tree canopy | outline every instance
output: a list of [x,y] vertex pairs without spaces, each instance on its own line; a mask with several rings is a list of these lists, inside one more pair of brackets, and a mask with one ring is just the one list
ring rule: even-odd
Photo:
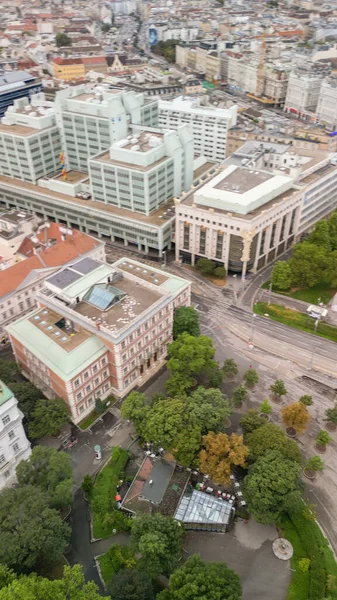
[[7,385],[11,388],[12,383],[16,380],[20,372],[20,370],[16,362],[2,359],[0,359],[0,379]]
[[292,281],[292,272],[291,267],[289,263],[285,261],[277,261],[274,266],[272,271],[271,280],[274,289],[277,289],[282,291],[290,289]]
[[301,454],[296,442],[288,438],[285,432],[281,428],[274,424],[270,423],[265,423],[263,426],[256,429],[245,436],[245,441],[249,449],[249,460],[253,462],[262,456],[268,451],[274,450],[278,452],[286,458],[301,464]]
[[201,429],[201,433],[204,435],[211,431],[216,432],[221,431],[225,423],[231,415],[232,411],[230,403],[227,397],[218,389],[212,388],[206,389],[200,385],[196,390],[192,392],[186,401],[188,410],[193,416]]
[[239,576],[223,562],[219,563],[210,562],[206,563],[197,555],[191,555],[183,565],[170,576],[169,583],[169,589],[162,592],[157,596],[157,600],[206,600],[241,600],[242,596],[242,589]]
[[53,508],[59,509],[72,504],[73,498],[73,485],[71,459],[70,455],[63,452],[59,452],[54,448],[42,446],[35,446],[29,458],[20,462],[16,469],[17,478],[20,485],[31,485],[39,488],[48,494],[49,501],[49,505]]
[[59,579],[51,580],[38,576],[34,573],[28,576],[14,576],[11,581],[7,586],[0,589],[0,600],[101,600],[109,600],[108,596],[103,598],[100,594],[95,582],[86,583],[80,566],[76,565],[73,567],[64,567],[63,579]]
[[214,360],[215,350],[212,339],[202,335],[196,338],[185,332],[169,345],[168,350],[169,359],[167,363],[167,367],[171,374],[170,378],[166,381],[166,388],[169,395],[174,396],[186,392],[192,388],[195,382],[195,378],[206,374],[210,377],[218,368],[218,363]]
[[128,419],[132,421],[138,434],[141,435],[145,435],[145,430],[148,414],[150,411],[150,406],[146,402],[145,395],[136,391],[132,391],[129,395],[123,402],[121,407],[121,411],[123,418]]
[[265,425],[267,421],[259,415],[258,411],[254,409],[250,409],[241,417],[240,421],[240,425],[243,430],[244,434],[247,434]]
[[245,497],[248,503],[250,510],[257,521],[268,524],[273,524],[284,511],[291,495],[298,490],[298,484],[301,468],[298,462],[285,458],[279,451],[268,451],[255,462],[249,469],[248,475],[244,478],[244,483]]
[[31,417],[31,415],[35,408],[36,402],[42,398],[43,396],[42,392],[34,385],[30,382],[25,382],[11,383],[10,388],[13,393],[18,401],[19,408],[21,409],[26,419],[29,421]]
[[317,245],[308,241],[304,241],[293,246],[293,254],[289,262],[292,274],[292,284],[297,285],[312,287],[318,284],[322,279],[322,274],[327,266],[327,254],[325,248]]
[[288,393],[284,383],[283,380],[279,379],[274,382],[275,383],[270,385],[270,389],[272,393],[276,396],[280,398],[282,396],[287,394]]
[[55,435],[64,424],[69,420],[69,416],[67,408],[64,402],[61,398],[50,399],[46,398],[37,401],[34,409],[31,414],[31,419],[28,425],[28,430],[29,436],[33,439],[38,439],[46,435]]
[[310,415],[304,403],[299,401],[288,405],[282,408],[281,412],[282,416],[282,420],[285,427],[290,428],[294,428],[299,434],[303,433],[307,428],[309,424],[310,419]]
[[56,34],[55,39],[56,46],[59,47],[72,46],[72,39],[66,34],[62,32],[60,32]]
[[187,307],[184,306],[177,309],[174,317],[173,326],[173,339],[175,339],[181,334],[185,332],[192,336],[197,337],[200,335],[199,317],[198,313],[194,308],[189,306]]
[[146,573],[138,571],[140,570],[125,569],[121,569],[113,578],[108,590],[112,599],[115,600],[154,600],[155,598],[151,577]]
[[61,558],[70,537],[70,530],[68,525],[63,523],[58,512],[48,506],[48,495],[37,487],[27,485],[22,487],[12,488],[3,490],[0,495],[0,562],[14,569],[18,572],[26,572],[46,564],[55,562]]
[[201,451],[199,456],[200,468],[202,472],[207,474],[218,484],[230,483],[230,478],[232,465],[246,467],[246,460],[250,450],[243,444],[243,437],[234,433],[227,435],[223,433],[217,433],[211,432],[202,438],[202,443],[204,447]]
[[235,377],[238,373],[238,368],[236,363],[233,358],[229,358],[224,361],[224,363],[222,369],[225,379],[230,379],[228,378]]
[[167,575],[171,574],[177,567],[180,559],[184,530],[180,523],[170,517],[166,517],[159,514],[143,514],[133,521],[131,532],[132,536],[132,542],[136,551],[142,555],[139,561],[139,570],[144,571],[154,579],[160,574]]

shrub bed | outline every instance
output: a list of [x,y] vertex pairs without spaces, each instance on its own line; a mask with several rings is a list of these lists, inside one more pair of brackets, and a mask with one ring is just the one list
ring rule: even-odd
[[130,454],[125,450],[118,447],[114,447],[110,461],[102,470],[97,477],[93,490],[92,497],[91,506],[93,521],[93,534],[95,538],[105,538],[112,534],[113,529],[122,530],[126,531],[130,529],[131,521],[126,515],[117,509],[115,497],[117,492],[117,486],[119,481],[124,478],[124,470]]
[[132,551],[129,546],[121,546],[117,544],[113,544],[105,554],[100,556],[98,559],[100,566],[102,577],[106,586],[109,586],[114,576],[122,569],[127,568],[132,569],[136,567],[136,560]]
[[278,525],[283,537],[290,541],[293,547],[294,553],[291,562],[292,573],[291,580],[288,591],[287,600],[308,600],[310,577],[310,572],[301,572],[298,567],[299,561],[304,558],[309,558],[302,544],[301,540],[295,527],[290,519],[286,514],[279,521]]

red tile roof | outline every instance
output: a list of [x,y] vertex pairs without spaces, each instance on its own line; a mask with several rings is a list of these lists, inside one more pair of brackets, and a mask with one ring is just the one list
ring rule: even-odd
[[[43,250],[39,250],[38,254],[33,254],[33,249],[39,244],[34,244],[30,238],[26,238],[22,243],[18,251],[20,254],[29,257],[0,272],[0,289],[1,297],[15,290],[33,270],[47,268],[60,267],[99,246],[102,243],[88,235],[76,230],[63,241],[61,239],[61,233],[59,230],[59,225],[52,222],[50,227],[47,231],[49,240],[53,238],[57,240],[57,243]],[[37,235],[42,243],[44,242],[44,230]]]
[[56,64],[61,65],[83,64],[82,59],[80,58],[64,58],[58,57],[54,59],[53,58],[53,62]]

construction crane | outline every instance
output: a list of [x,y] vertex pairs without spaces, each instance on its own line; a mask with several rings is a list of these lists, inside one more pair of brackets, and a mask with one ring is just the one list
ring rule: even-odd
[[262,36],[261,35],[262,40],[260,52],[260,58],[258,67],[257,76],[256,94],[247,93],[247,96],[252,99],[267,104],[274,104],[274,100],[263,97],[263,72],[265,55],[266,45],[266,39],[268,34],[267,29],[264,29]]

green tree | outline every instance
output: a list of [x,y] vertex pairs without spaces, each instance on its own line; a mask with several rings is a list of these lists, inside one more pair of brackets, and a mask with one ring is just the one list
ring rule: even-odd
[[51,399],[44,398],[37,401],[35,408],[31,414],[31,420],[28,425],[28,430],[29,436],[33,439],[38,439],[46,435],[51,436],[56,434],[60,429],[69,419],[68,411],[64,402],[61,398]]
[[292,280],[292,271],[289,263],[285,261],[277,261],[274,266],[272,271],[271,280],[274,289],[280,290],[282,291],[289,290],[291,286]]
[[91,581],[86,584],[81,567],[78,564],[73,567],[64,567],[63,579],[51,580],[38,576],[34,573],[28,576],[16,576],[10,584],[0,590],[0,600],[84,600],[109,600],[109,598],[101,596],[95,583]]
[[168,575],[174,571],[177,567],[181,557],[181,552],[184,530],[180,523],[170,517],[166,517],[159,514],[151,515],[147,513],[136,518],[133,522],[131,531],[133,544],[136,552],[140,552],[141,556],[138,569],[145,572],[153,578],[161,574]]
[[299,398],[299,402],[300,402],[306,406],[311,406],[313,404],[313,400],[311,395],[303,395]]
[[107,33],[111,29],[111,25],[108,23],[104,23],[101,25],[101,29],[103,33]]
[[198,312],[194,308],[189,306],[187,307],[184,306],[177,309],[175,313],[173,324],[173,339],[177,339],[179,335],[185,332],[192,336],[197,337],[200,335],[199,317]]
[[328,220],[329,228],[329,234],[331,246],[331,251],[337,250],[337,211],[334,211],[334,212],[330,217]]
[[191,555],[183,565],[170,576],[169,583],[169,590],[165,590],[158,595],[156,600],[241,600],[242,596],[242,589],[239,576],[223,562],[214,562],[206,563],[197,555]]
[[43,395],[39,389],[34,385],[30,382],[20,382],[18,383],[12,383],[10,387],[11,390],[17,399],[19,404],[19,408],[21,409],[24,414],[25,418],[29,421],[32,413],[35,408],[37,401],[42,398]]
[[60,32],[56,34],[55,39],[56,46],[59,47],[72,46],[72,39],[66,34],[62,32]]
[[60,560],[70,538],[70,530],[68,525],[63,523],[58,512],[48,506],[48,494],[36,487],[28,485],[22,487],[12,488],[3,490],[0,496],[0,563],[4,564],[18,572],[26,572]]
[[230,416],[232,412],[230,403],[228,399],[220,390],[212,388],[210,389],[206,389],[201,386],[190,394],[186,401],[189,414],[191,414],[200,428],[203,436],[210,431],[217,432],[221,430]]
[[108,590],[112,599],[125,600],[154,600],[155,598],[151,577],[145,573],[135,570],[127,569],[123,569],[114,576],[112,582],[109,587]]
[[150,407],[146,402],[145,395],[139,392],[133,391],[129,395],[126,399],[122,404],[121,409],[121,413],[124,419],[132,420],[137,433],[143,437],[145,434],[147,418],[150,411]]
[[224,433],[217,433],[209,432],[208,435],[203,437],[202,442],[204,447],[201,451],[199,457],[200,469],[203,473],[207,473],[215,483],[220,484],[230,483],[230,477],[233,465],[246,468],[246,461],[249,451],[243,442],[243,436],[235,434],[227,435]]
[[244,385],[240,384],[240,385],[236,387],[233,391],[232,396],[232,402],[235,407],[239,407],[246,401],[247,397],[247,390]]
[[249,469],[248,475],[244,478],[244,484],[245,496],[250,510],[257,521],[262,523],[273,524],[284,511],[289,499],[289,496],[298,490],[298,484],[301,467],[297,462],[285,458],[280,452],[274,451],[268,451],[255,462]]
[[328,408],[325,412],[326,418],[327,421],[335,424],[336,426],[337,424],[337,404],[334,404],[336,405],[332,408]]
[[226,380],[236,376],[238,373],[238,369],[237,365],[234,360],[235,359],[229,358],[224,361],[224,364],[222,368],[223,373]]
[[167,391],[170,396],[174,396],[186,392],[192,388],[195,383],[195,378],[216,371],[218,367],[217,363],[214,359],[215,350],[212,339],[206,336],[195,337],[185,332],[178,336],[178,338],[169,345],[168,350],[169,359],[167,363],[167,367],[171,375],[166,384]]
[[284,383],[281,379],[277,379],[274,384],[271,384],[270,389],[273,395],[277,397],[278,398],[280,398],[288,393],[285,387]]
[[263,427],[266,423],[265,419],[259,415],[258,411],[254,409],[250,409],[241,417],[240,421],[240,425],[245,435],[254,431],[260,427]]
[[327,444],[331,442],[332,439],[328,432],[328,431],[322,429],[322,430],[319,431],[315,438],[315,441],[317,445],[326,447]]
[[193,459],[200,446],[201,440],[201,428],[193,414],[191,415],[187,409],[185,398],[179,399],[180,398],[169,399],[171,398],[157,401],[148,414],[144,437],[148,440],[160,444],[166,449],[173,453],[178,462],[185,465],[189,465]]
[[11,569],[10,569],[5,565],[1,565],[0,563],[0,590],[1,590],[5,587],[9,586],[16,578],[16,576],[15,572]]
[[268,399],[264,399],[260,406],[260,411],[261,413],[266,415],[270,415],[272,411],[272,407],[269,402]]
[[322,460],[320,456],[315,455],[315,456],[310,457],[305,463],[305,469],[306,469],[314,471],[322,471],[324,468],[325,464],[323,460]]
[[249,458],[253,462],[265,455],[266,452],[271,451],[276,451],[281,455],[288,459],[301,464],[301,454],[296,442],[288,438],[283,430],[275,424],[263,422],[266,424],[245,435],[245,440],[250,452]]
[[244,373],[243,378],[246,385],[252,387],[256,384],[257,384],[259,380],[259,376],[256,370],[252,368],[250,368]]
[[216,278],[223,279],[226,277],[226,270],[223,266],[219,266],[214,269],[214,275]]
[[20,370],[16,362],[2,359],[0,359],[0,380],[10,387],[13,382],[17,380]]
[[337,287],[337,250],[335,250],[329,254],[327,261],[327,268],[325,274],[325,279],[330,286],[334,288]]
[[309,558],[302,558],[302,559],[298,561],[298,567],[300,571],[304,573],[309,571],[310,565],[311,562]]
[[289,428],[293,428],[300,434],[304,433],[307,428],[309,424],[310,419],[310,415],[304,403],[299,402],[295,402],[286,406],[282,408],[281,412],[282,416],[282,420],[285,427]]
[[196,264],[196,268],[201,274],[206,275],[213,275],[216,267],[216,263],[212,260],[206,258],[202,258],[198,260]]
[[305,241],[295,245],[293,249],[293,255],[289,262],[292,274],[292,284],[302,286],[313,287],[322,281],[324,272],[327,266],[327,251],[322,247]]
[[92,477],[91,478],[90,474],[86,474],[84,477],[81,487],[83,491],[86,495],[87,499],[91,497],[93,491],[94,485]]
[[20,462],[16,469],[17,478],[20,485],[29,485],[40,488],[48,494],[49,504],[52,508],[60,509],[73,503],[73,485],[71,456],[63,452],[59,452],[54,448],[42,446],[35,446],[29,458]]
[[313,231],[308,237],[306,241],[311,244],[322,247],[327,252],[331,252],[330,229],[328,221],[322,220],[317,222]]

